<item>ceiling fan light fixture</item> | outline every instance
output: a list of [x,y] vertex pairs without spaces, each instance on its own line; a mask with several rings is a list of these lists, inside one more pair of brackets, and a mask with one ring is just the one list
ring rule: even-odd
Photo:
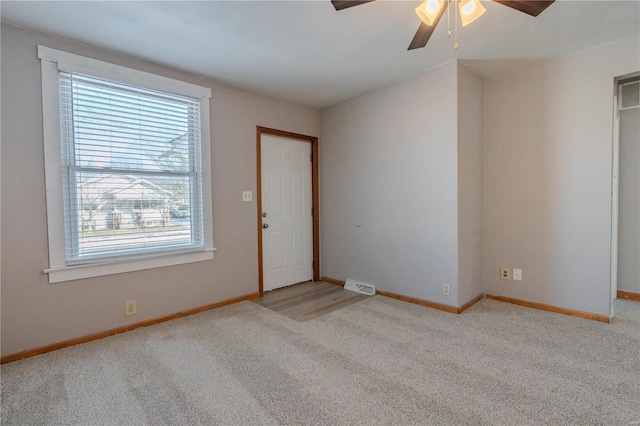
[[435,20],[437,17],[439,12],[443,6],[445,0],[426,0],[415,9],[415,12],[422,22],[429,26],[433,25]]
[[459,6],[460,16],[462,23],[463,27],[473,22],[481,16],[486,12],[486,10],[479,0],[459,0]]

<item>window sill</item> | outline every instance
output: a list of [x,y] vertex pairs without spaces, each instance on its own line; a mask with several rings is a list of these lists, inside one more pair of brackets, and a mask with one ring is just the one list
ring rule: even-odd
[[98,264],[73,266],[46,269],[43,271],[49,275],[49,283],[55,283],[109,275],[170,266],[210,260],[214,259],[215,248],[191,253],[172,255],[166,255],[148,258]]

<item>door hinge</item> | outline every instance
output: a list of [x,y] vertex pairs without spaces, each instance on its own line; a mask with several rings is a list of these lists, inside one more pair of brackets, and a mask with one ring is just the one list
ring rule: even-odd
[[313,162],[313,153],[310,153],[310,161]]
[[314,209],[312,206],[311,208],[311,213],[312,217],[314,213]]
[[312,260],[311,264],[313,270],[314,268],[314,262]]

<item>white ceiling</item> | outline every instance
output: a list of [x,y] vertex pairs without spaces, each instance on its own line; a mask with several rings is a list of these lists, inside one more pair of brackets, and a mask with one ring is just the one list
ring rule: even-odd
[[6,1],[1,2],[2,21],[22,26],[193,73],[230,85],[316,108],[321,108],[418,73],[458,57],[485,78],[543,59],[561,56],[640,33],[640,1],[584,1],[558,0],[536,18],[491,1],[483,1],[488,12],[477,21],[459,31],[460,48],[455,51],[447,37],[446,14],[425,49],[406,50],[420,22],[413,11],[419,1],[378,1],[337,12],[328,0],[306,1],[204,1],[200,2],[140,1],[76,1],[64,2]]

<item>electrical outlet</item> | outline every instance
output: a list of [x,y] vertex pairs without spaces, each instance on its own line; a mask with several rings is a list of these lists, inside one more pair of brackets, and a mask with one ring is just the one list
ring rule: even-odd
[[450,285],[445,283],[443,286],[443,294],[448,296],[449,294],[450,296]]
[[514,281],[522,281],[522,269],[517,269],[515,267],[512,271],[512,277]]
[[503,280],[511,280],[511,269],[509,268],[500,267],[500,278]]
[[252,191],[243,191],[242,194],[242,199],[244,202],[248,202],[252,201]]
[[136,301],[134,300],[130,300],[132,301],[126,301],[125,304],[125,316],[129,316],[137,314],[136,313]]

